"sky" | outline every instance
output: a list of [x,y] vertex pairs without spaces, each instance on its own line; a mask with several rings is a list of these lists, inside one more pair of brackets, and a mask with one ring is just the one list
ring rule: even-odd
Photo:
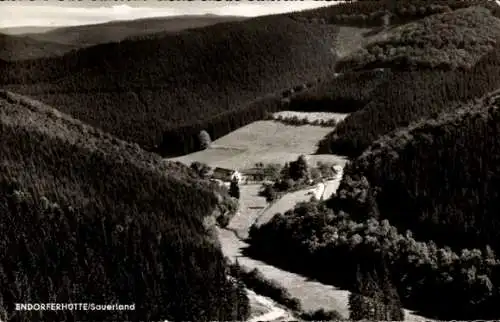
[[218,15],[255,16],[288,12],[320,7],[333,4],[333,2],[325,1],[162,1],[158,0],[126,1],[93,1],[89,0],[75,1],[35,0],[33,1],[0,1],[0,28],[28,26],[42,26],[46,27],[57,26],[65,26],[100,23],[116,20],[128,20],[140,18],[185,15],[214,14]]

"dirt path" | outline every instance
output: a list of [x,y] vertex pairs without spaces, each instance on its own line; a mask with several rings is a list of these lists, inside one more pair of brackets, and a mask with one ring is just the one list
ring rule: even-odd
[[251,290],[247,290],[249,298],[256,302],[267,309],[267,312],[250,318],[248,322],[273,321],[280,321],[282,320],[287,321],[294,320],[294,317],[284,309],[283,309],[278,305],[271,300],[263,296],[257,294]]
[[326,200],[330,198],[333,193],[335,193],[339,186],[343,175],[343,167],[341,166],[336,166],[337,174],[336,173],[336,178],[327,182],[326,183],[323,193],[321,197],[322,200]]
[[240,197],[238,214],[234,216],[227,227],[227,229],[234,231],[240,239],[246,239],[248,236],[248,231],[252,224],[256,221],[263,211],[265,211],[269,206],[265,199],[265,198],[258,196],[262,184],[242,184],[240,187]]

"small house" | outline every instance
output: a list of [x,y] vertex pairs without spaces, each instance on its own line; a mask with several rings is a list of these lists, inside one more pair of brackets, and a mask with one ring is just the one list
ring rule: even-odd
[[236,180],[239,184],[241,180],[241,174],[239,171],[231,169],[227,169],[218,167],[213,170],[212,177],[213,179],[217,179],[223,181],[231,181]]
[[242,172],[242,175],[247,179],[245,180],[254,181],[263,181],[265,178],[265,172],[263,168],[259,168],[257,167],[255,168],[247,169]]

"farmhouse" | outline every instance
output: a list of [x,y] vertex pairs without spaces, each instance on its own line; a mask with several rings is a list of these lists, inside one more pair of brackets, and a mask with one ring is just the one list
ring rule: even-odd
[[223,181],[228,181],[237,180],[238,184],[241,180],[241,174],[239,171],[231,169],[227,169],[218,167],[213,170],[212,177],[212,179],[217,179]]
[[243,171],[242,170],[242,174],[246,180],[255,181],[261,181],[265,179],[265,173],[263,168],[250,168],[252,169],[247,169]]

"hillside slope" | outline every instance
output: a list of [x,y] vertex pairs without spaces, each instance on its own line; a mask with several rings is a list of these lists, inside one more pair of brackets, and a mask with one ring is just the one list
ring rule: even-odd
[[[320,145],[319,153],[328,153],[333,152],[353,156],[357,156],[375,140],[395,129],[406,126],[413,121],[444,111],[454,106],[451,102],[456,101],[465,101],[472,98],[479,97],[500,86],[500,53],[498,40],[500,36],[500,19],[490,16],[490,19],[475,19],[489,14],[482,8],[469,8],[455,11],[444,15],[451,22],[451,26],[444,25],[440,28],[455,30],[472,28],[477,31],[487,29],[491,32],[484,38],[490,49],[484,52],[477,51],[475,46],[463,48],[461,57],[479,55],[479,59],[471,68],[459,63],[460,59],[449,57],[454,63],[445,68],[432,67],[431,60],[439,59],[440,52],[432,53],[426,56],[419,56],[417,51],[415,57],[425,57],[428,63],[427,67],[422,65],[417,66],[404,65],[405,68],[392,68],[387,81],[375,89],[370,96],[371,100],[361,109],[349,116],[337,126],[334,132],[327,136]],[[439,28],[423,28],[426,34],[418,36],[414,39],[428,39],[420,43],[419,47],[425,47],[428,43],[432,43]],[[457,38],[463,37],[461,33],[454,33]],[[447,39],[452,43],[457,43],[452,39]],[[426,25],[425,18],[421,23]]]
[[[500,261],[490,247],[452,249],[446,245],[440,245],[435,242],[413,237],[411,230],[403,231],[386,219],[367,218],[363,219],[352,216],[343,209],[330,209],[325,203],[314,201],[295,205],[295,209],[276,215],[267,223],[258,227],[254,226],[250,231],[250,247],[245,254],[287,270],[298,272],[318,281],[344,287],[352,291],[351,296],[365,295],[372,298],[373,305],[377,308],[375,312],[366,311],[366,307],[349,299],[351,318],[360,315],[370,320],[399,320],[401,318],[373,317],[374,313],[401,307],[401,301],[406,308],[419,311],[419,315],[429,318],[422,321],[474,320],[478,319],[497,320],[500,315],[498,304],[500,297]],[[359,272],[375,274],[379,276],[388,275],[394,286],[384,289],[384,294],[398,294],[393,305],[380,305],[380,297],[371,295],[366,289],[356,287]]]
[[24,35],[34,39],[83,47],[118,41],[132,37],[146,36],[152,34],[166,32],[164,33],[178,32],[187,29],[198,28],[224,22],[237,21],[241,21],[248,18],[235,16],[199,15],[178,16],[115,21],[105,23],[67,27],[63,27],[43,33],[33,33]]
[[331,24],[362,27],[380,27],[390,25],[398,25],[421,19],[433,15],[475,6],[481,6],[487,8],[491,8],[495,10],[495,15],[499,16],[498,7],[494,1],[484,0],[469,0],[465,1],[457,0],[440,0],[436,1],[416,0],[360,0],[356,1],[346,1],[335,6],[331,6],[325,9],[323,8],[307,10],[300,12],[291,13],[290,17],[299,21],[317,22],[327,24]]
[[54,56],[61,55],[71,50],[78,48],[78,46],[69,44],[64,44],[41,40],[37,40],[30,37],[24,36],[8,35],[0,33],[0,59],[11,61],[22,59],[33,59],[41,57]]
[[401,69],[413,67],[442,68],[470,68],[482,57],[492,50],[500,31],[500,25],[497,18],[492,15],[489,9],[478,7],[474,7],[451,12],[433,15],[415,22],[392,28],[386,32],[381,32],[363,48],[338,63],[338,70],[343,71],[355,69],[387,68]]
[[371,214],[387,219],[402,229],[410,229],[421,239],[431,239],[439,243],[457,247],[482,247],[489,243],[496,251],[500,249],[499,236],[500,222],[498,216],[499,208],[500,148],[498,142],[500,115],[497,101],[488,98],[485,102],[470,103],[465,106],[461,105],[454,112],[412,125],[407,129],[402,129],[383,137],[376,142],[350,165],[346,169],[344,180],[339,189],[339,193],[346,202],[345,209],[359,218]]
[[[160,38],[100,45],[68,54],[61,58],[19,62],[8,65],[0,77],[0,81],[16,91],[27,94],[50,104],[75,117],[128,141],[136,142],[149,149],[162,144],[164,153],[186,153],[198,147],[193,146],[181,147],[170,146],[171,138],[163,138],[163,133],[201,121],[206,122],[231,111],[235,113],[230,117],[224,117],[224,132],[218,133],[208,129],[213,140],[241,126],[256,120],[260,117],[248,112],[246,106],[255,99],[269,93],[283,90],[332,73],[336,59],[332,51],[337,29],[333,26],[299,23],[285,16],[278,15],[251,19],[241,22],[225,23],[165,36]],[[181,141],[188,141],[203,128],[199,128],[187,134],[177,133]]]
[[[180,164],[164,162],[156,156],[143,151],[136,145],[126,143],[39,103],[13,94],[2,92],[0,98],[0,223],[0,318],[18,321],[49,320],[197,320],[242,320],[248,316],[248,302],[242,286],[227,279],[225,264],[208,217],[216,210],[222,196],[215,193],[207,183],[200,181],[192,171]],[[135,311],[14,311],[14,302],[31,303],[68,302],[135,304]]]
[[20,35],[32,33],[34,34],[37,33],[42,33],[50,31],[55,29],[58,27],[38,26],[22,26],[18,27],[6,27],[0,28],[0,33],[8,35]]
[[[111,42],[117,42],[129,38],[154,36],[160,33],[176,33],[186,29],[202,27],[224,22],[235,21],[243,21],[246,17],[205,15],[197,16],[181,16],[154,18],[149,18],[121,21],[114,21],[105,23],[67,27],[51,28],[42,32],[33,32],[22,33],[23,28],[5,29],[0,29],[1,36],[0,41],[0,58],[9,61],[22,60],[60,56],[73,50]],[[25,28],[28,32],[31,28]]]
[[305,90],[290,97],[290,101],[286,108],[297,111],[317,112],[320,111],[342,113],[349,113],[354,112],[363,108],[372,100],[377,92],[376,89],[388,82],[390,79],[391,70],[368,70],[366,71],[354,71],[340,74],[339,73],[328,79],[324,80]]

